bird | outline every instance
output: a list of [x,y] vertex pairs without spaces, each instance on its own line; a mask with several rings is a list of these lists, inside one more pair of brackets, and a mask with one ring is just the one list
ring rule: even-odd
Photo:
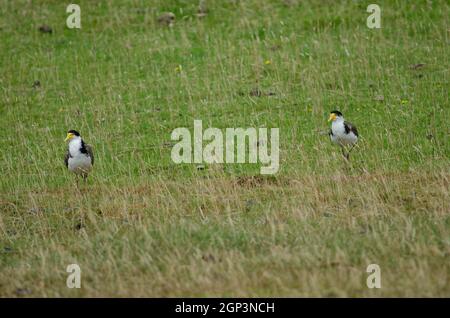
[[[340,146],[343,155],[346,160],[349,160],[349,156],[350,152],[354,147],[358,141],[359,134],[356,126],[349,122],[345,120],[342,113],[338,109],[330,112],[328,122],[332,121],[330,132],[329,130],[329,135],[332,142]],[[350,148],[346,151],[346,148]]]
[[66,154],[64,160],[66,166],[68,170],[76,174],[78,184],[78,175],[82,177],[85,182],[87,177],[93,166],[94,162],[94,156],[92,146],[85,143],[81,137],[79,132],[75,130],[69,130],[66,137],[65,142],[69,141],[68,142],[68,146]]

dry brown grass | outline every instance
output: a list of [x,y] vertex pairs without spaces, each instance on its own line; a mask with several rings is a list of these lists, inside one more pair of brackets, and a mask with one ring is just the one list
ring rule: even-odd
[[[66,195],[68,189],[25,194],[13,200],[14,195],[3,195],[0,228],[2,235],[20,242],[22,236],[28,236],[27,248],[10,251],[11,262],[0,274],[1,296],[14,296],[18,289],[29,289],[32,296],[322,296],[448,296],[450,292],[448,285],[450,247],[449,234],[449,172],[444,170],[429,172],[367,174],[348,176],[342,173],[327,177],[298,176],[276,178],[215,176],[190,180],[185,183],[156,180],[118,189],[97,184],[81,190],[76,195]],[[82,290],[70,290],[65,285],[65,267],[72,262],[80,264],[82,271]],[[366,268],[369,263],[378,263],[382,270],[382,290],[370,290],[365,286]]]

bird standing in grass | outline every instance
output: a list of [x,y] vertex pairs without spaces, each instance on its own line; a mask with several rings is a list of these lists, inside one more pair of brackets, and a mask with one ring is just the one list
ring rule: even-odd
[[65,157],[65,164],[69,171],[74,172],[77,176],[77,182],[80,174],[85,182],[88,174],[92,168],[94,163],[94,157],[92,147],[84,142],[80,135],[77,131],[73,130],[69,130],[66,137],[65,142],[69,141],[67,151]]
[[349,160],[349,156],[350,152],[356,144],[358,140],[358,132],[356,126],[349,122],[345,121],[342,113],[337,110],[333,110],[330,114],[328,121],[332,121],[331,128],[329,134],[332,142],[338,144],[341,148],[342,153],[346,160]]

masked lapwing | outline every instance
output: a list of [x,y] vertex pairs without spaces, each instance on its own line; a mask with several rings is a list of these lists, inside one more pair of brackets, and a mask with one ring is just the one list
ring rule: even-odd
[[65,157],[65,164],[68,170],[76,174],[78,181],[78,176],[82,176],[85,181],[94,164],[94,157],[92,147],[84,142],[80,135],[77,131],[73,130],[69,130],[66,137],[65,141],[68,142],[68,148]]
[[350,152],[356,144],[359,136],[356,126],[349,122],[345,120],[342,113],[337,110],[333,110],[330,114],[328,121],[332,121],[331,128],[329,134],[331,141],[336,144],[340,146],[343,155],[348,161]]

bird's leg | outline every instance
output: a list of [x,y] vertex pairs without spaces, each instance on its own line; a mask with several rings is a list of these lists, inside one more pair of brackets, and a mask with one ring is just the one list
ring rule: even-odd
[[341,149],[342,154],[347,161],[349,161],[349,152],[346,153],[345,151],[345,147],[342,146]]
[[349,150],[348,149],[348,154],[353,150],[356,144],[353,144]]

